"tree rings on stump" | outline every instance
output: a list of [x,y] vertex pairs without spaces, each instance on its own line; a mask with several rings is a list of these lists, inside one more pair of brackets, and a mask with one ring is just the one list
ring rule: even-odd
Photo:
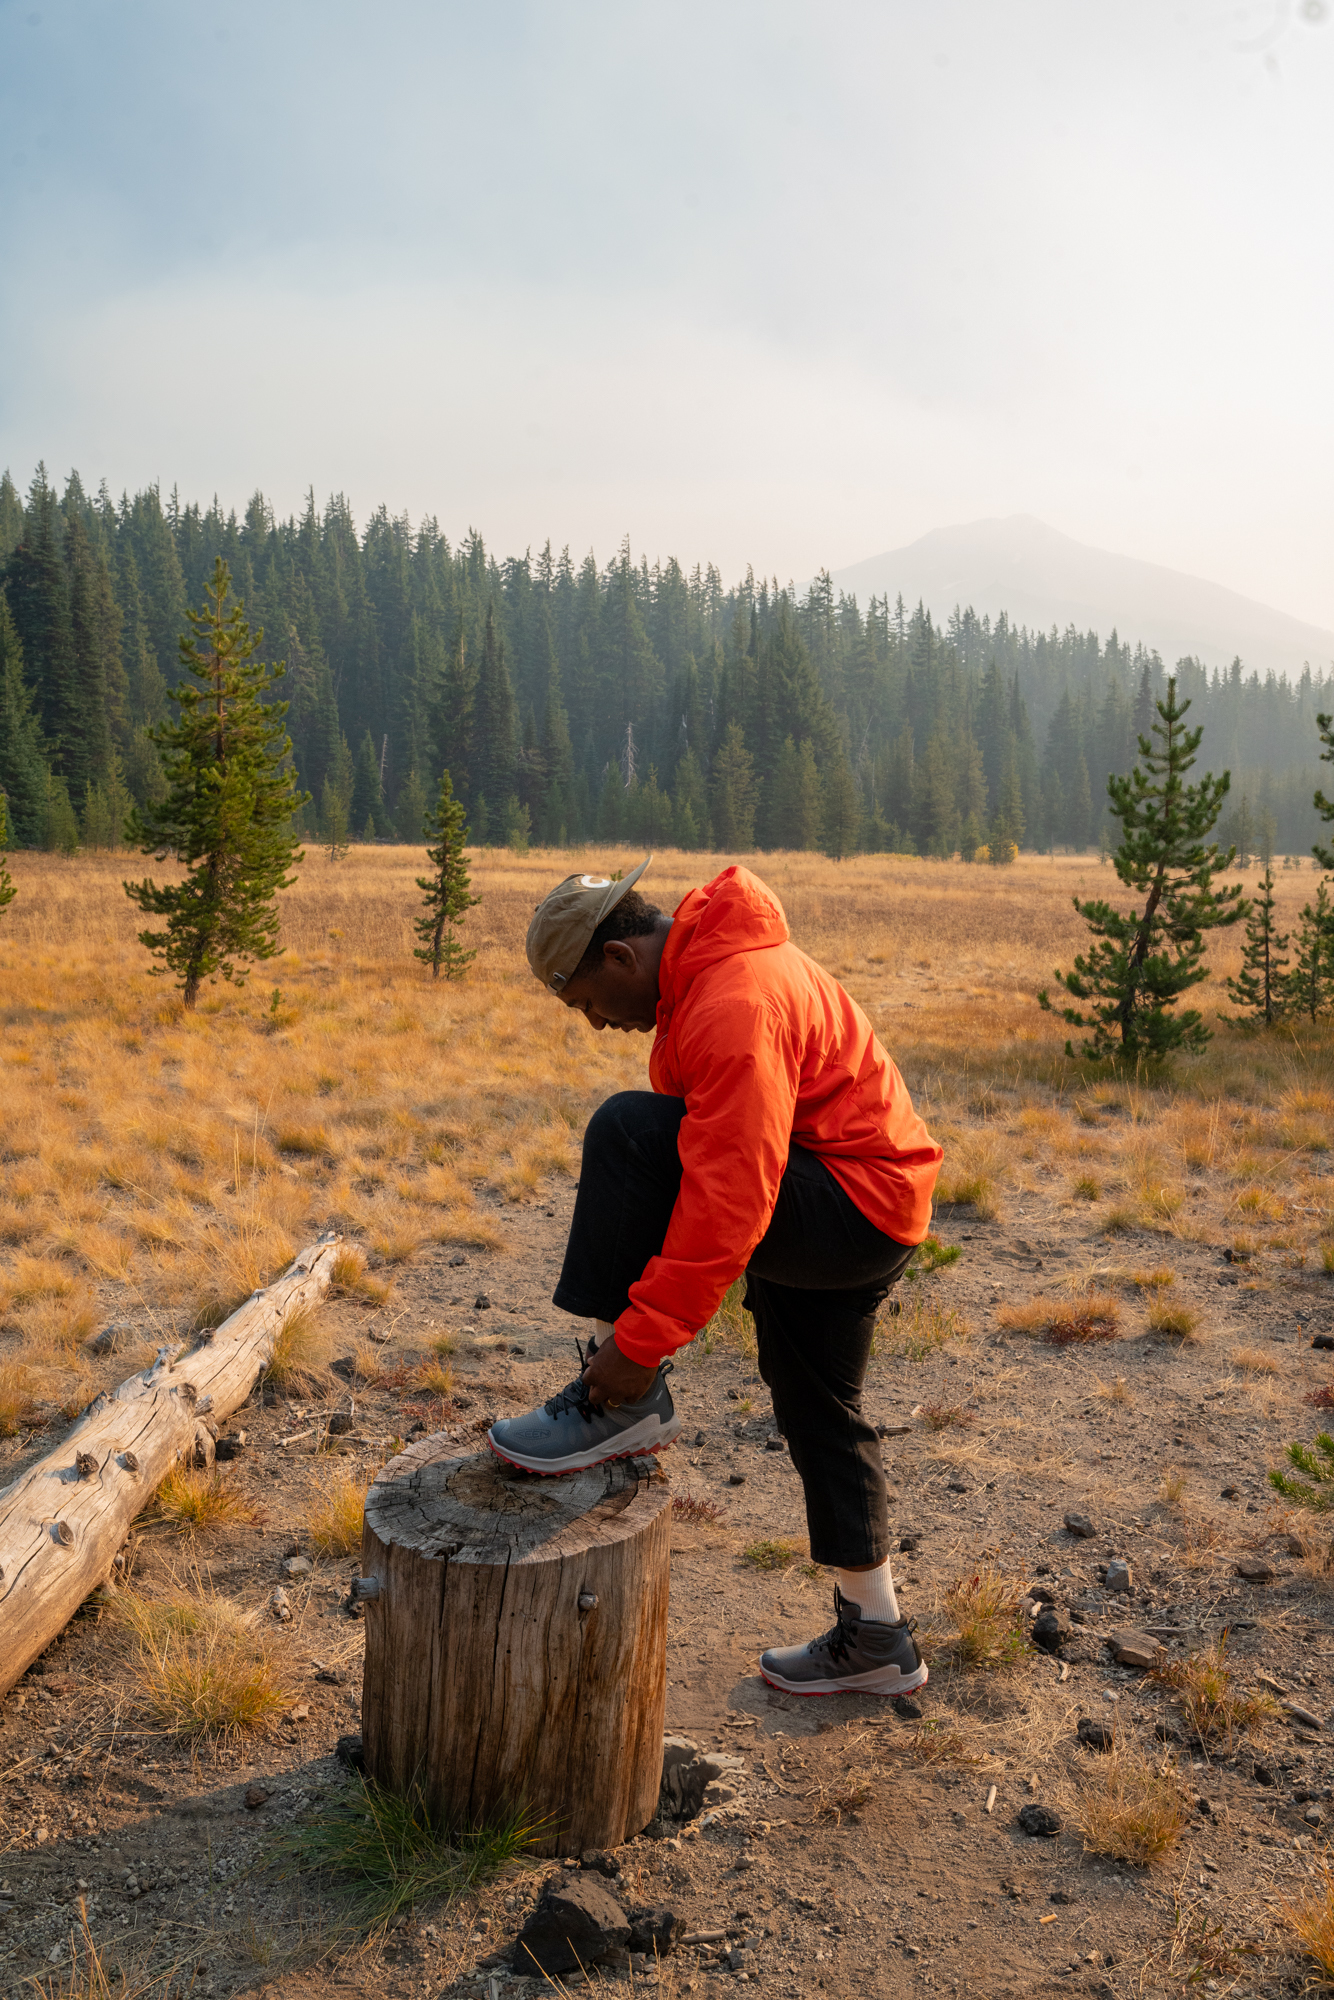
[[564,1477],[538,1478],[509,1467],[490,1453],[448,1458],[443,1440],[427,1437],[388,1464],[367,1494],[361,1568],[380,1588],[367,1603],[362,1725],[367,1777],[398,1792],[418,1787],[436,1824],[459,1832],[496,1824],[517,1812],[541,1828],[529,1851],[553,1856],[618,1845],[645,1826],[656,1810],[662,1764],[670,1555],[668,1489],[652,1458],[620,1460]]

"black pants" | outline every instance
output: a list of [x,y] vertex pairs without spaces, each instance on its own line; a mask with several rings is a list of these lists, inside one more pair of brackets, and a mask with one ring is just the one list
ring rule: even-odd
[[[814,1154],[792,1145],[770,1227],[748,1262],[745,1305],[755,1318],[760,1371],[772,1394],[775,1415],[803,1483],[812,1558],[823,1565],[854,1568],[882,1562],[889,1553],[886,1489],[878,1437],[861,1412],[861,1397],[877,1310],[913,1253],[873,1227]],[[577,1316],[615,1321],[629,1304],[629,1290],[662,1247],[683,1174],[676,1142],[685,1101],[648,1092],[624,1092],[611,1097],[591,1118],[584,1137],[581,1177],[561,1276],[553,1297],[556,1306]]]

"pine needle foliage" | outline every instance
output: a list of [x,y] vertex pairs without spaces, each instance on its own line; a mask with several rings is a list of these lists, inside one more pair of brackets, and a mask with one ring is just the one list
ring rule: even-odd
[[[1097,941],[1088,953],[1076,956],[1074,971],[1054,975],[1076,1000],[1093,1003],[1087,1012],[1067,1005],[1059,1010],[1064,1021],[1094,1031],[1079,1051],[1086,1057],[1161,1060],[1177,1049],[1199,1049],[1211,1038],[1197,1011],[1171,1012],[1181,995],[1206,978],[1205,933],[1243,919],[1250,911],[1239,884],[1217,890],[1214,879],[1234,862],[1235,852],[1206,843],[1230,787],[1230,773],[1186,783],[1203,731],[1183,727],[1190,701],[1179,703],[1173,677],[1149,737],[1138,738],[1139,758],[1130,776],[1107,779],[1111,815],[1121,822],[1121,841],[1112,860],[1122,884],[1144,898],[1142,908],[1124,915],[1105,900],[1073,901]],[[1057,1011],[1045,989],[1037,997],[1046,1011]]]
[[1246,923],[1246,943],[1239,975],[1225,979],[1225,988],[1239,1013],[1235,1018],[1220,1014],[1219,1019],[1247,1027],[1270,1026],[1283,1010],[1285,976],[1289,962],[1283,955],[1289,943],[1289,935],[1278,933],[1274,916],[1272,865],[1268,867]]
[[[1321,761],[1334,763],[1334,715],[1317,713],[1316,720],[1322,743]],[[1318,788],[1314,795],[1314,805],[1323,820],[1328,822],[1334,821],[1334,801],[1328,798]],[[1334,848],[1317,842],[1312,849],[1314,856],[1322,869],[1334,871]]]
[[1270,1469],[1269,1483],[1287,1499],[1312,1511],[1325,1512],[1334,1504],[1334,1436],[1322,1431],[1317,1434],[1312,1447],[1294,1441],[1287,1449],[1287,1456],[1299,1477],[1280,1468]]
[[230,603],[231,577],[227,564],[218,557],[201,611],[187,610],[192,631],[179,639],[181,664],[190,677],[174,691],[180,717],[160,723],[149,732],[161,755],[168,788],[160,801],[136,807],[127,820],[127,836],[144,852],[171,848],[188,869],[183,882],[159,886],[149,878],[122,886],[145,914],[166,919],[165,929],[140,931],[140,942],[162,961],[153,972],[176,976],[185,1008],[194,1009],[202,981],[218,977],[243,985],[248,961],[265,961],[281,952],[275,894],[296,879],[285,872],[301,858],[293,830],[294,816],[309,800],[296,786],[284,722],[288,704],[265,699],[286,668],[255,660],[263,630],[252,633],[239,602]]
[[1327,883],[1322,880],[1318,887],[1315,903],[1304,905],[1298,925],[1294,963],[1284,982],[1284,998],[1289,1007],[1314,1021],[1328,1010],[1334,997],[1334,912],[1331,908]]
[[482,899],[469,893],[470,879],[465,853],[468,831],[464,806],[454,797],[449,770],[444,771],[437,805],[425,818],[422,829],[433,841],[426,851],[434,873],[417,879],[417,886],[424,891],[422,916],[414,920],[414,928],[423,943],[414,949],[414,956],[431,967],[433,977],[438,978],[443,965],[446,978],[461,977],[477,953],[463,949],[455,932],[469,910]]
[[4,855],[9,846],[10,834],[6,794],[0,791],[0,912],[14,899],[17,892],[4,860]]

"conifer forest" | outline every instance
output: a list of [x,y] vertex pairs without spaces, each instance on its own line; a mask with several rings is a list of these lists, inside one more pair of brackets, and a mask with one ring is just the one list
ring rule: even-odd
[[7,472],[0,481],[0,775],[13,845],[67,850],[119,845],[128,810],[152,806],[165,787],[154,731],[171,716],[181,637],[220,555],[270,662],[281,661],[298,791],[310,794],[296,831],[309,838],[419,841],[447,769],[476,843],[564,845],[597,839],[722,850],[819,848],[835,856],[878,850],[999,859],[1019,848],[1082,850],[1107,842],[1107,777],[1128,772],[1170,673],[1203,733],[1201,767],[1233,774],[1220,838],[1248,852],[1306,853],[1317,832],[1318,710],[1334,708],[1334,671],[1319,665],[1294,683],[1235,660],[1227,670],[1160,658],[1129,635],[1029,630],[958,606],[943,624],[904,602],[841,596],[824,573],[801,589],[748,575],[728,586],[715,567],[636,559],[627,540],[606,564],[550,546],[499,559],[474,532],[453,546],[432,518],[415,525],[380,508],[360,531],[342,497],[282,521],[258,493],[240,518],[148,490],[116,500],[70,476],[61,491],[40,468],[24,496]]

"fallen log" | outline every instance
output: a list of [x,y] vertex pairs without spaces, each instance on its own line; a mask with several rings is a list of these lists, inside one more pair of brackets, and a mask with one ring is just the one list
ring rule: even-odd
[[217,1423],[245,1401],[272,1355],[277,1332],[294,1309],[312,1304],[327,1289],[340,1238],[331,1232],[303,1250],[281,1278],[259,1290],[188,1355],[179,1345],[160,1348],[155,1363],[95,1399],[59,1445],[0,1492],[0,1696],[6,1693],[63,1628],[85,1598],[107,1578],[130,1524],[177,1461],[211,1464]]

